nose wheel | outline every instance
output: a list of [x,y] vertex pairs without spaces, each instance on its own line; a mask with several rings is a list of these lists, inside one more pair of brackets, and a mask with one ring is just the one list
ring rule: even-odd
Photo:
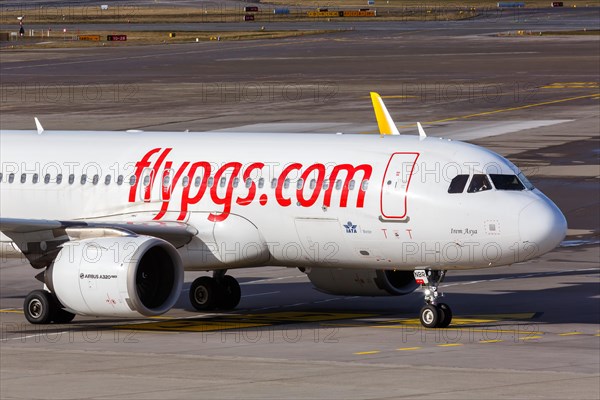
[[427,328],[445,328],[449,326],[452,320],[452,312],[449,306],[445,303],[438,302],[438,298],[444,295],[437,290],[438,285],[443,281],[446,271],[420,270],[415,270],[414,274],[416,282],[424,288],[425,299],[426,305],[420,310],[420,321],[422,325]]

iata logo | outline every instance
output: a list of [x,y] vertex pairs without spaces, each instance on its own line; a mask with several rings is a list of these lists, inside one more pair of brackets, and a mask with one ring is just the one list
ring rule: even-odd
[[350,221],[348,221],[347,224],[344,225],[345,230],[346,228],[346,233],[357,233],[357,225],[354,224]]
[[[328,173],[326,166],[320,163],[305,165],[295,162],[288,164],[275,176],[269,176],[263,162],[253,162],[245,165],[235,161],[227,162],[218,167],[207,161],[185,161],[176,167],[167,159],[173,148],[156,148],[147,152],[135,165],[135,181],[131,186],[128,202],[133,203],[139,201],[152,202],[152,191],[157,180],[161,186],[159,195],[161,204],[160,212],[154,217],[155,221],[162,219],[170,208],[173,201],[177,202],[178,220],[184,220],[192,205],[198,204],[203,200],[210,200],[202,209],[214,210],[216,204],[222,211],[210,213],[208,219],[214,222],[224,221],[230,214],[234,205],[244,207],[257,202],[261,207],[273,202],[282,207],[288,207],[294,203],[302,207],[322,206],[328,207],[332,206],[334,196],[339,198],[339,207],[348,207],[348,201],[352,191],[356,197],[355,207],[363,208],[367,185],[362,183],[371,179],[372,167],[367,164],[356,165],[344,164],[335,165]],[[259,190],[255,177],[263,177],[267,183],[264,188]],[[294,188],[290,189],[290,175],[298,176]]]

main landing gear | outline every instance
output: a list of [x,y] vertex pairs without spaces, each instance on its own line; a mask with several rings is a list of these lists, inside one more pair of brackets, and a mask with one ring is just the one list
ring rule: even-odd
[[445,328],[450,325],[452,318],[452,312],[450,308],[447,304],[438,302],[437,299],[444,294],[437,292],[437,288],[444,278],[447,271],[421,270],[414,270],[415,281],[424,288],[425,298],[426,305],[420,310],[420,321],[423,326],[427,328]]
[[222,270],[213,272],[213,277],[204,276],[194,280],[190,288],[189,295],[190,301],[193,307],[199,311],[208,311],[217,309],[226,310],[232,310],[239,304],[241,297],[241,290],[238,281],[230,275],[225,275],[226,270]]
[[46,290],[36,290],[29,293],[25,299],[23,308],[26,319],[33,324],[48,324],[52,322],[59,324],[71,322],[76,315],[63,309],[63,306],[55,296]]

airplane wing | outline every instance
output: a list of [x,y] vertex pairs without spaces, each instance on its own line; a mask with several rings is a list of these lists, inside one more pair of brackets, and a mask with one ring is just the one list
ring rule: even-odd
[[69,221],[30,219],[0,218],[0,231],[12,240],[30,262],[34,268],[42,268],[47,266],[55,259],[61,248],[62,244],[68,241],[86,238],[118,236],[145,235],[160,238],[172,244],[175,248],[179,248],[190,242],[197,233],[196,229],[187,224],[179,222],[160,222],[156,221],[138,222],[99,222],[80,220]]

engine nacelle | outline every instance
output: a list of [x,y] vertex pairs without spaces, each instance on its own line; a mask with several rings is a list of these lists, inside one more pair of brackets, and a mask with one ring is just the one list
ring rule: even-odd
[[310,280],[318,290],[329,294],[355,296],[395,296],[410,294],[420,286],[414,281],[413,271],[386,270],[356,269],[311,268],[307,273]]
[[100,316],[154,316],[162,314],[172,308],[178,299],[182,288],[184,271],[180,256],[172,245],[164,240],[146,236],[124,236],[122,237],[104,237],[71,241],[65,243],[55,261],[46,272],[46,284],[64,306],[71,311],[78,314]]

